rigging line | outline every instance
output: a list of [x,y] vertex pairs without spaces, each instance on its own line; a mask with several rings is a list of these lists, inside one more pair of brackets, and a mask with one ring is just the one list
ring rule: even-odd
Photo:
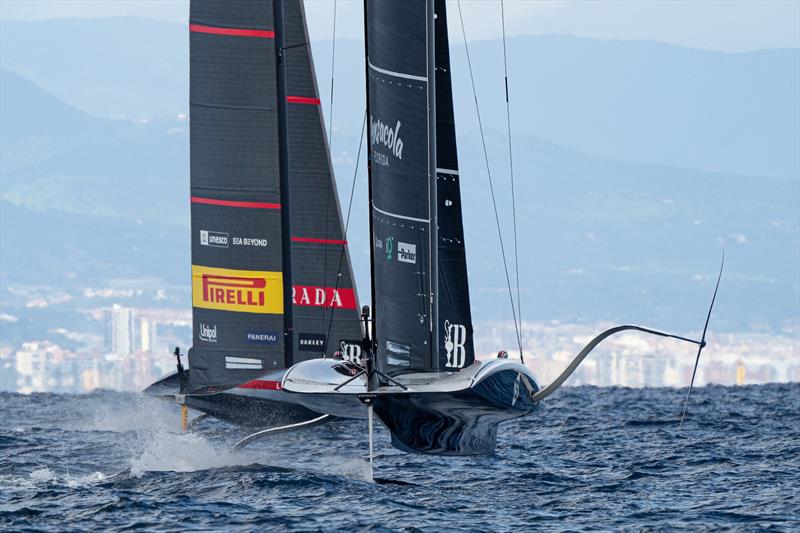
[[[367,119],[367,114],[365,110],[364,118],[360,135],[356,160],[351,187],[350,196],[345,224],[343,239],[346,243],[354,197],[355,188],[360,164],[360,159],[362,151],[362,147],[365,142],[365,134]],[[341,277],[343,262],[345,256],[346,244],[343,244],[341,249],[334,293],[338,290]],[[332,307],[327,330],[326,339],[330,338],[330,333],[332,326],[335,307]],[[370,234],[370,243],[373,237]],[[373,216],[370,212],[369,216]]]
[[332,136],[333,114],[334,90],[335,59],[336,39],[336,28],[337,6],[337,1],[334,0],[333,5],[333,19],[332,23],[333,27],[332,36],[331,72],[330,92],[329,101],[329,112],[330,118],[328,139],[330,148],[332,145]]
[[520,324],[520,329],[519,333],[520,341],[520,359],[524,365],[524,360],[522,348],[523,326],[521,310],[521,304],[518,249],[515,186],[510,115],[510,104],[508,82],[507,52],[506,39],[504,9],[504,0],[500,0],[501,12],[501,18],[503,49],[505,84],[505,95],[508,145],[511,190],[513,231],[515,273],[517,304],[517,314]]
[[[333,143],[332,130],[333,126],[334,96],[335,62],[336,34],[336,23],[337,1],[334,0],[333,5],[332,32],[331,74],[330,86],[329,105],[328,140],[328,148],[329,154],[332,154]],[[330,196],[326,201],[326,208],[324,212],[325,218],[325,239],[328,235],[330,207]],[[327,279],[328,250],[326,246],[324,254],[323,271],[323,286]],[[324,304],[321,309],[322,317],[321,325],[324,333],[325,329],[326,309]],[[327,342],[323,343],[322,352],[323,357]]]
[[482,144],[485,163],[490,189],[496,224],[507,285],[516,335],[520,353],[522,353],[522,347],[519,327],[517,321],[516,311],[505,252],[496,200],[490,168],[486,144],[478,102],[476,89],[463,19],[460,0],[457,0],[457,4],[462,33],[472,88]]

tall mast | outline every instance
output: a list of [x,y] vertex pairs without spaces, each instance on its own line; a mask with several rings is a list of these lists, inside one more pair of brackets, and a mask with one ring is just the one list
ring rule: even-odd
[[[365,103],[367,126],[367,152],[369,219],[370,249],[370,277],[372,312],[371,333],[370,337],[372,341],[369,357],[372,358],[370,370],[374,370],[377,363],[377,348],[378,340],[376,334],[375,306],[376,298],[375,271],[376,237],[373,226],[373,186],[372,163],[372,146],[370,141],[371,119],[369,101],[369,79],[368,22],[368,1],[364,0],[363,5],[364,26],[365,78],[366,89],[365,94]],[[374,390],[380,386],[376,373],[369,371],[368,376],[367,390]]]
[[292,270],[291,263],[291,248],[289,178],[289,154],[287,93],[285,43],[284,4],[283,0],[273,0],[273,5],[275,32],[276,72],[279,160],[279,172],[281,216],[284,323],[284,360],[286,369],[294,363],[293,296]]
[[434,0],[426,0],[427,19],[426,24],[427,70],[428,80],[427,86],[428,100],[428,153],[430,240],[430,284],[431,354],[431,367],[438,369],[439,362],[438,287],[439,270],[438,265],[438,217],[436,155],[436,88],[435,77],[436,73],[435,46],[435,19]]

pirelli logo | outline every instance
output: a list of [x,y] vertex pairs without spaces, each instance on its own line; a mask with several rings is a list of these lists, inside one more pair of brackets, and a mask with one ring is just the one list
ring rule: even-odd
[[194,307],[227,311],[266,314],[283,314],[282,272],[267,272],[243,270],[235,270],[192,265],[192,298]]

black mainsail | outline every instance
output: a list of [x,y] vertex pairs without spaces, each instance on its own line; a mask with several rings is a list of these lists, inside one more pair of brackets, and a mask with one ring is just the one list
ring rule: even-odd
[[[189,352],[190,378],[183,392],[211,392],[234,387],[260,375],[320,355],[361,338],[358,308],[325,136],[301,0],[277,1],[192,2],[190,12],[191,211],[192,245],[193,345]],[[330,268],[318,268],[325,261]]]
[[462,220],[444,1],[420,0],[401,2],[366,0],[365,24],[367,55],[367,87],[370,128],[370,192],[373,252],[372,262],[378,366],[390,374],[413,372],[457,371],[474,360]]

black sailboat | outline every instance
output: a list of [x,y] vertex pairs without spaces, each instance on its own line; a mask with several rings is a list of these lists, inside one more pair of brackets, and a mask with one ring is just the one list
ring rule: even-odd
[[[365,0],[367,107],[369,118],[369,181],[373,319],[364,343],[365,365],[321,359],[302,362],[286,371],[282,390],[296,394],[299,403],[317,412],[359,418],[375,413],[391,433],[393,446],[406,451],[447,455],[485,454],[494,451],[499,423],[533,412],[544,398],[558,388],[597,344],[614,333],[631,330],[680,339],[704,347],[706,337],[698,341],[634,325],[616,326],[593,339],[554,383],[542,390],[528,366],[504,357],[482,362],[475,359],[467,275],[454,116],[445,0]],[[367,324],[368,309],[361,316]]]
[[284,389],[298,394],[300,403],[316,411],[363,418],[365,412],[358,399],[366,399],[392,434],[394,446],[410,451],[449,454],[488,453],[494,449],[498,422],[530,413],[536,406],[530,395],[540,389],[531,371],[521,363],[504,358],[480,364],[475,358],[468,285],[452,95],[445,0],[394,2],[368,0],[365,4],[367,95],[369,122],[369,160],[374,318],[371,343],[367,346],[374,367],[354,380],[347,375],[347,365],[327,360],[311,361],[294,366],[284,377]]
[[319,416],[287,400],[280,383],[286,369],[297,362],[321,356],[336,348],[357,361],[360,354],[362,334],[358,303],[328,149],[302,0],[224,2],[193,0],[190,9],[191,230],[192,262],[193,345],[188,354],[189,370],[180,370],[149,387],[146,392],[177,397],[189,406],[224,420],[260,427],[306,420]]
[[315,424],[332,416],[371,419],[374,412],[391,432],[393,445],[405,451],[451,455],[492,453],[499,423],[533,412],[605,337],[631,329],[697,344],[700,359],[711,309],[700,341],[628,324],[611,328],[594,338],[554,382],[542,389],[528,366],[505,357],[480,362],[475,356],[465,248],[445,0],[364,0],[365,23],[372,301],[375,316],[366,305],[360,314],[331,166],[301,0],[261,0],[222,2],[195,0],[191,3],[191,166],[193,345],[188,354],[190,368],[173,374],[146,389],[222,419],[264,429],[241,441]]

